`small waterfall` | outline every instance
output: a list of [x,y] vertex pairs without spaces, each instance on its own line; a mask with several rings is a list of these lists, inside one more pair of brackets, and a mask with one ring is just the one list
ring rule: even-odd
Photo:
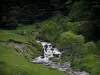
[[90,75],[90,74],[84,71],[73,71],[71,68],[71,63],[70,62],[60,63],[54,62],[51,60],[48,59],[54,56],[54,55],[58,55],[59,57],[57,58],[61,58],[60,57],[62,53],[63,52],[60,52],[57,48],[53,48],[51,44],[51,43],[46,42],[42,42],[38,40],[35,42],[40,43],[41,43],[42,46],[44,51],[44,55],[42,56],[36,57],[36,58],[31,60],[31,62],[33,62],[45,65],[49,66],[53,68],[58,68],[59,71],[67,72],[71,74],[72,75]]
[[48,59],[54,56],[54,54],[59,55],[59,57],[60,57],[62,53],[56,48],[53,48],[51,44],[52,43],[44,42],[37,41],[37,43],[41,43],[44,51],[44,55],[42,56],[40,56],[34,59],[32,62],[41,63],[47,63],[48,61],[48,63],[52,61],[50,60]]

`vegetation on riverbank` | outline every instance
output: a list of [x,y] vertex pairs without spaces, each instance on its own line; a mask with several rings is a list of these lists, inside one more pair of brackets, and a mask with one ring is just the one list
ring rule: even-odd
[[[2,11],[0,14],[0,74],[3,75],[53,75],[67,75],[67,73],[60,72],[54,69],[40,65],[32,63],[31,64],[29,60],[28,59],[37,57],[38,56],[42,55],[42,50],[41,45],[36,43],[35,41],[36,39],[40,39],[43,41],[48,41],[52,43],[54,47],[57,47],[60,51],[64,51],[64,52],[60,60],[56,59],[56,57],[50,59],[57,62],[63,62],[70,61],[74,58],[72,66],[73,69],[78,70],[76,69],[88,71],[91,75],[99,75],[100,73],[100,38],[99,34],[100,30],[100,11],[99,13],[100,8],[99,1],[95,1],[95,2],[90,0],[84,1],[86,0],[75,0],[59,1],[53,3],[51,0],[48,3],[48,0],[42,4],[40,0],[37,0],[36,3],[27,1],[27,0],[23,4],[24,0],[18,1],[19,5],[17,4],[16,0],[9,5],[10,1],[11,0],[4,0],[0,7],[4,9]],[[48,9],[44,7],[47,5]],[[45,16],[46,18],[42,17]],[[43,6],[43,7],[40,6],[44,5]],[[37,7],[37,8],[34,7],[38,6]]]
[[69,75],[66,73],[60,72],[55,69],[51,69],[50,67],[43,66],[38,64],[32,63],[28,60],[30,59],[27,59],[22,55],[18,53],[13,49],[15,48],[10,47],[6,44],[4,44],[0,43],[0,75],[49,75],[53,74],[56,75],[54,74],[61,75]]

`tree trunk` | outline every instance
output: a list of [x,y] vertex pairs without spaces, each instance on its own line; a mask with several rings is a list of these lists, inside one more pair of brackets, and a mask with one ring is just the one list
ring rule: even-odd
[[74,54],[73,54],[71,54],[71,65],[72,67],[74,62],[75,56]]

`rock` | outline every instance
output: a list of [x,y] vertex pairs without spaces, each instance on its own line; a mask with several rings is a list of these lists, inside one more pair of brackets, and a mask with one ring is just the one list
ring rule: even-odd
[[[52,47],[51,43],[48,43],[48,42],[41,42],[42,45],[44,50],[44,54],[43,57],[42,56],[40,56],[34,59],[33,60],[32,62],[35,62],[40,64],[42,64],[47,66],[49,66],[53,68],[57,68],[59,71],[66,72],[70,73],[71,75],[89,75],[90,74],[84,71],[80,71],[80,69],[77,69],[76,71],[73,71],[71,67],[71,63],[70,62],[58,63],[57,62],[53,62],[53,61],[49,60],[49,58],[53,57],[53,56],[56,56],[60,58],[61,57],[62,53],[64,54],[64,52],[60,52],[57,48],[54,48]],[[60,57],[59,56],[60,56]]]

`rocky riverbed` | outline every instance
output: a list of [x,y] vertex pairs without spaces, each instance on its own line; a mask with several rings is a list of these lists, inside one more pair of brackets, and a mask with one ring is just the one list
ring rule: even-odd
[[54,55],[58,55],[59,57],[57,58],[61,58],[60,57],[62,53],[63,52],[60,52],[57,48],[53,48],[51,44],[52,43],[46,42],[42,42],[38,40],[37,39],[37,43],[41,43],[42,47],[43,47],[44,55],[42,56],[36,57],[35,59],[31,59],[31,63],[32,62],[36,63],[41,64],[52,67],[53,68],[57,68],[59,71],[71,73],[69,74],[74,75],[91,75],[85,71],[79,71],[81,70],[77,71],[72,70],[71,65],[71,63],[69,62],[60,63],[54,62],[51,60],[49,59],[52,57],[54,57]]

